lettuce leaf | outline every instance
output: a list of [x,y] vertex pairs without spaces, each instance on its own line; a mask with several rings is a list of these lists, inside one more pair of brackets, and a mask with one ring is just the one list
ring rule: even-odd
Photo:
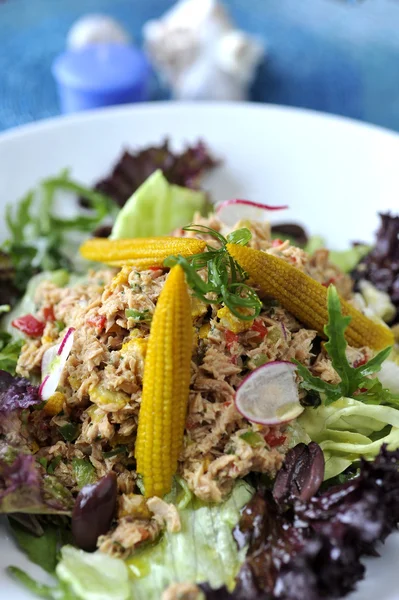
[[224,503],[219,505],[206,504],[195,498],[180,513],[182,528],[180,532],[172,534],[166,533],[158,544],[135,555],[128,562],[130,570],[134,577],[132,586],[134,599],[160,599],[163,590],[167,585],[176,581],[209,582],[214,588],[224,584],[230,587],[245,555],[245,551],[238,551],[232,536],[232,530],[240,518],[240,509],[252,498],[253,488],[241,480],[235,486],[232,493]]
[[11,335],[4,331],[0,331],[0,369],[14,375],[19,355],[21,351],[24,342],[21,340],[17,340],[13,341]]
[[0,458],[0,513],[7,514],[18,513],[41,514],[59,514],[70,515],[74,502],[71,492],[60,483],[55,477],[45,473],[32,455],[19,453],[14,459],[10,456]]
[[[329,250],[329,258],[330,262],[339,268],[343,273],[350,273],[367,254],[371,251],[372,247],[364,244],[357,244],[348,249],[340,251],[338,250]],[[312,236],[308,241],[305,247],[305,251],[312,255],[317,250],[326,247],[324,239],[319,236]]]
[[57,563],[57,551],[59,536],[59,528],[52,525],[47,526],[43,531],[41,535],[34,535],[14,519],[10,518],[9,523],[14,537],[18,545],[26,554],[31,561],[40,566],[49,573],[54,573]]
[[343,472],[348,466],[358,462],[361,457],[372,459],[378,454],[383,444],[387,444],[389,450],[399,449],[399,410],[389,406],[369,404],[350,398],[341,398],[332,405],[322,405],[317,408],[307,408],[298,420],[312,440],[318,443],[322,449],[325,457],[325,481]]
[[[361,560],[364,555],[377,555],[377,548],[396,527],[399,519],[399,505],[397,501],[399,489],[399,452],[390,452],[384,447],[373,462],[361,461],[359,475],[319,493],[306,502],[291,497],[287,506],[274,502],[270,494],[258,491],[244,510],[235,534],[238,543],[247,542],[249,546],[246,559],[237,577],[237,585],[231,593],[225,587],[213,591],[208,584],[201,586],[207,600],[270,600],[277,598],[288,600],[314,600],[340,598],[354,590],[357,582],[363,578],[365,570]],[[293,474],[297,488],[301,489],[302,483],[301,470],[296,474],[295,465]]]
[[39,394],[38,387],[31,384],[29,380],[21,377],[14,377],[8,372],[0,369],[0,413],[9,413],[12,411],[19,409],[23,409],[42,403]]
[[206,504],[192,497],[184,487],[182,493],[173,492],[169,500],[173,497],[177,503],[182,525],[181,531],[173,534],[165,532],[162,538],[155,544],[145,547],[126,562],[109,556],[98,551],[94,553],[87,553],[70,546],[63,546],[61,553],[61,559],[56,568],[56,574],[59,581],[57,587],[42,586],[14,568],[11,573],[31,589],[37,588],[45,597],[57,599],[62,597],[60,590],[66,590],[80,600],[159,600],[164,589],[171,583],[181,581],[203,582],[207,581],[214,587],[225,585],[230,589],[244,559],[246,547],[238,549],[231,533],[240,519],[240,511],[250,500],[254,491],[250,485],[243,481],[239,481],[226,501],[218,505]]
[[205,209],[207,199],[206,194],[200,191],[182,187],[169,183],[163,174],[161,170],[157,170],[138,188],[118,214],[110,238],[114,239],[159,236],[168,234],[175,229],[183,226],[192,221],[195,212]]
[[[149,176],[157,170],[161,170],[169,183],[192,189],[199,189],[204,174],[218,166],[219,161],[212,156],[207,146],[200,140],[179,152],[173,152],[167,138],[163,143],[145,148],[135,152],[125,150],[110,174],[96,184],[95,190],[105,194],[113,199],[118,206],[122,207],[130,197],[144,182]],[[90,205],[84,196],[80,203],[86,207]]]

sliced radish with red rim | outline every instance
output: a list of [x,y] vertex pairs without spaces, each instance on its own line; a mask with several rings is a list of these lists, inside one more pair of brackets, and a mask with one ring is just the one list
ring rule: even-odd
[[222,202],[216,208],[216,213],[221,221],[228,226],[233,226],[241,220],[260,221],[264,221],[267,215],[267,211],[273,211],[287,209],[288,205],[273,206],[242,199],[235,199]]
[[299,400],[298,389],[295,379],[296,366],[292,362],[274,361],[262,365],[250,374],[241,384],[236,393],[235,402],[237,410],[249,421],[265,425],[279,425],[290,421],[298,417],[304,410]]
[[60,344],[54,346],[48,349],[44,354],[42,360],[42,382],[38,392],[43,400],[48,400],[57,390],[64,368],[73,346],[75,328],[68,328]]

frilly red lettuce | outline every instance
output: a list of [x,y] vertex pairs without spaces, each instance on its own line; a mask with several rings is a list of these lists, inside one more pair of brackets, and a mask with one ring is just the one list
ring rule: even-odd
[[387,293],[390,297],[392,302],[396,308],[396,316],[393,321],[394,323],[399,321],[399,245],[398,241],[399,231],[399,215],[394,216],[388,213],[380,213],[381,222],[380,227],[377,233],[376,243],[374,248],[358,265],[351,275],[357,280],[364,279],[371,282],[376,288]]
[[10,462],[9,457],[0,459],[0,513],[10,514],[15,513],[44,514],[70,514],[73,504],[72,494],[53,476],[46,474],[44,470],[35,460],[33,455],[20,453]]
[[[299,501],[297,495],[291,495],[287,510],[286,497],[284,507],[276,503],[269,491],[257,492],[243,512],[239,525],[235,531],[235,537],[239,546],[249,545],[246,559],[238,575],[236,588],[231,593],[225,588],[211,590],[206,584],[202,588],[208,600],[276,600],[314,600],[339,598],[353,590],[359,580],[363,578],[365,569],[361,562],[362,555],[377,555],[377,543],[385,540],[399,522],[399,451],[389,452],[384,446],[374,462],[361,461],[359,475],[344,483],[333,487],[305,502]],[[303,474],[299,465],[299,480]],[[289,490],[293,490],[291,477]]]
[[14,410],[21,409],[25,409],[41,402],[37,387],[31,384],[28,380],[21,377],[14,377],[8,372],[0,369],[0,413],[9,413]]
[[49,475],[30,452],[32,441],[31,435],[26,424],[29,420],[27,409],[41,403],[37,388],[24,378],[16,377],[5,371],[0,371],[0,513],[59,514],[70,514],[73,503],[72,494],[53,476]]
[[[182,152],[173,152],[169,145],[169,141],[165,140],[161,145],[149,147],[134,153],[126,150],[122,155],[110,174],[96,184],[95,190],[105,194],[111,198],[121,207],[150,175],[158,169],[161,169],[169,183],[193,189],[199,189],[202,176],[211,169],[217,166],[219,162],[213,158],[207,146],[201,141],[191,146],[187,146]],[[81,203],[87,207],[87,201],[81,198]]]

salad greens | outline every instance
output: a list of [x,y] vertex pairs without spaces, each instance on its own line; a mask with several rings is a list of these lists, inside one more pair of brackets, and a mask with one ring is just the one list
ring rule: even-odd
[[111,235],[111,239],[116,239],[159,236],[167,234],[191,221],[195,212],[206,212],[208,207],[206,194],[202,191],[185,188],[169,183],[161,170],[158,169],[138,188],[120,211],[115,221]]
[[[220,505],[206,504],[183,491],[183,502],[180,493],[174,497],[180,508],[179,512],[182,525],[181,531],[173,534],[166,532],[156,544],[145,547],[126,562],[99,552],[87,553],[70,546],[64,546],[61,551],[61,558],[54,573],[58,579],[58,585],[53,587],[38,584],[18,569],[11,567],[11,573],[34,592],[55,600],[67,591],[74,598],[85,600],[140,600],[159,599],[166,585],[178,581],[209,582],[214,587],[226,586],[231,587],[244,558],[246,548],[237,549],[231,532],[240,519],[240,510],[251,500],[254,489],[244,481],[239,481],[228,498]],[[46,554],[44,565],[39,550],[40,546],[27,533],[18,540],[32,560],[54,572],[54,562]],[[46,535],[55,554],[56,541],[51,530]]]
[[0,331],[0,370],[6,371],[14,375],[19,355],[21,351],[24,342],[21,340],[12,341],[12,335],[4,331]]
[[353,368],[346,355],[347,343],[345,339],[345,331],[351,318],[342,314],[339,298],[335,286],[330,286],[328,292],[328,308],[329,320],[324,329],[329,341],[325,343],[325,348],[341,381],[337,384],[330,384],[311,374],[308,368],[295,361],[299,374],[303,380],[301,385],[304,389],[319,392],[322,402],[318,407],[307,407],[298,420],[312,440],[319,443],[325,455],[326,464],[325,479],[330,479],[343,471],[362,456],[369,458],[376,456],[384,443],[394,450],[399,446],[399,397],[386,387],[375,376],[393,350],[389,347],[380,352],[364,364]]
[[[329,261],[332,263],[345,273],[348,273],[354,269],[361,259],[363,259],[371,251],[371,246],[364,244],[356,244],[349,249],[340,251],[336,250],[329,250]],[[308,241],[304,248],[309,254],[313,254],[316,250],[326,247],[324,239],[320,236],[312,236]]]
[[[122,207],[140,186],[157,170],[161,170],[169,183],[191,189],[200,189],[201,180],[206,173],[219,165],[219,161],[213,157],[205,143],[199,140],[192,145],[188,145],[180,152],[173,151],[167,138],[163,143],[144,148],[134,152],[125,150],[122,155],[108,176],[96,183],[95,190],[102,192],[113,199],[118,206]],[[86,203],[82,197],[82,205],[86,207]]]
[[[186,258],[180,255],[168,257],[164,262],[165,266],[170,267],[179,264],[185,271],[187,282],[196,296],[206,304],[219,304],[223,302],[233,315],[243,321],[251,321],[260,314],[262,303],[255,290],[246,283],[247,275],[237,262],[232,258],[226,249],[226,243],[232,243],[246,245],[251,238],[251,232],[246,228],[238,229],[230,233],[225,237],[211,228],[201,225],[190,225],[184,228],[184,231],[191,231],[212,236],[220,245],[219,249],[207,244],[207,251]],[[207,280],[203,279],[197,272],[207,266]]]
[[370,380],[369,377],[379,371],[383,362],[391,354],[392,347],[385,348],[364,364],[354,368],[349,362],[346,353],[347,343],[345,337],[345,331],[352,317],[342,315],[340,300],[335,287],[330,285],[328,291],[328,311],[329,319],[324,331],[329,340],[325,344],[325,348],[332,362],[333,367],[342,380],[337,384],[332,384],[312,375],[310,370],[295,360],[299,374],[303,380],[301,385],[304,389],[313,390],[322,394],[326,404],[333,402],[342,397],[351,397],[356,393],[356,399],[366,402],[380,402],[398,404],[399,398],[391,394],[388,390],[384,389],[378,380]]
[[341,473],[352,464],[358,462],[362,456],[368,459],[376,457],[383,443],[387,445],[389,449],[395,449],[399,447],[399,410],[385,405],[369,404],[350,398],[342,397],[333,404],[327,405],[322,405],[315,409],[308,407],[299,418],[299,422],[304,428],[311,439],[319,444],[323,451],[325,458],[325,481]]
[[[28,192],[24,198],[14,207],[9,205],[6,210],[6,221],[9,232],[9,238],[2,246],[3,254],[9,257],[11,269],[7,264],[9,282],[22,292],[33,275],[41,271],[52,271],[58,269],[71,269],[73,266],[69,257],[71,244],[76,246],[75,236],[91,232],[107,218],[114,218],[118,209],[111,199],[100,193],[84,187],[70,179],[68,171],[63,171],[60,176],[44,180],[36,190]],[[91,209],[72,218],[63,218],[56,212],[57,196],[60,191],[85,197]]]

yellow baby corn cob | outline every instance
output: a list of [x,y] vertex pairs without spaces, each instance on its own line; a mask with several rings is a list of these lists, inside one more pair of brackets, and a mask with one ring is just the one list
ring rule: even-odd
[[143,476],[146,497],[157,495],[161,497],[170,490],[183,440],[190,381],[190,368],[192,349],[192,324],[190,299],[183,269],[178,265],[172,268],[161,293],[153,316],[144,369],[142,401],[139,415],[138,432],[135,452],[137,463],[137,472]]
[[[327,288],[284,260],[264,252],[233,244],[227,244],[227,249],[230,254],[248,274],[252,281],[256,283],[262,293],[276,298],[284,308],[289,311],[303,323],[323,334],[324,325],[328,323],[327,298]],[[357,310],[353,306],[341,299],[342,312],[346,315],[350,315],[352,319],[346,331],[346,337],[349,344],[356,347],[367,346],[376,349],[381,349],[393,344],[393,335],[389,328],[375,323]]]
[[119,266],[130,265],[142,270],[154,266],[162,266],[164,261],[168,256],[180,254],[185,257],[205,251],[206,245],[204,241],[194,238],[160,237],[154,237],[152,238],[143,238],[131,239],[111,240],[103,238],[94,238],[87,241],[81,246],[80,251],[81,255],[88,260],[100,262],[113,266]]

